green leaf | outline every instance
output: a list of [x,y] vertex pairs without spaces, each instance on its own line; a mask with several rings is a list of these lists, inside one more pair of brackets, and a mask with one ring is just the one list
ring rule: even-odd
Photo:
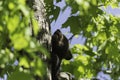
[[16,50],[20,50],[27,47],[28,46],[28,42],[24,35],[22,33],[16,34],[18,33],[14,34],[15,35],[11,36],[11,39],[14,45],[14,47]]
[[29,12],[28,9],[23,5],[21,4],[18,6],[24,15],[24,16],[28,17],[26,16],[29,16]]
[[98,36],[97,34],[97,39],[102,43],[107,40],[107,36],[105,32],[99,32]]
[[26,3],[26,0],[18,0],[18,4],[19,3],[23,5],[27,4]]
[[14,16],[11,18],[10,17],[8,22],[7,26],[8,24],[8,30],[11,32],[9,33],[14,33],[12,32],[16,31],[17,28],[20,20],[18,19],[20,19],[19,16],[16,15]]
[[89,24],[87,28],[87,31],[90,32],[92,31],[94,26]]
[[33,29],[35,36],[37,36],[39,29],[37,20],[33,19],[32,18]]
[[110,56],[117,57],[119,54],[119,50],[117,49],[117,45],[113,43],[111,43],[110,45],[109,43],[109,47],[108,45],[105,51],[107,55],[108,53],[109,55]]
[[105,41],[98,47],[98,51],[105,49],[106,46],[108,41],[107,40]]
[[29,64],[33,67],[33,71],[35,75],[37,75],[41,77],[46,74],[46,67],[44,63],[43,65],[43,63],[39,57],[35,57],[37,58]]
[[81,55],[80,55],[76,57],[75,60],[81,63],[83,63],[81,64],[85,66],[88,65],[89,61],[88,60],[89,56],[85,55],[87,56]]
[[83,66],[79,66],[78,68],[78,72],[80,72],[80,74],[84,74],[85,72],[84,67]]
[[91,0],[91,2],[93,5],[97,5],[97,0]]
[[1,25],[0,26],[0,31],[3,31],[3,29]]
[[33,80],[33,79],[30,74],[18,71],[16,71],[12,73],[8,78],[8,80]]
[[19,65],[24,67],[25,68],[29,68],[30,66],[27,58],[25,57],[21,57],[20,60]]
[[70,29],[73,34],[79,34],[81,29],[80,26],[81,28],[79,18],[78,16],[72,16],[70,17],[69,17],[67,21],[62,25],[62,27],[66,27],[70,26]]
[[57,0],[55,1],[60,2],[62,0]]
[[11,10],[15,8],[15,7],[14,3],[10,2],[8,5],[9,9],[11,9]]
[[56,10],[55,8],[53,12],[52,10],[53,15],[55,20],[57,20],[58,16],[60,12],[60,7],[56,6]]

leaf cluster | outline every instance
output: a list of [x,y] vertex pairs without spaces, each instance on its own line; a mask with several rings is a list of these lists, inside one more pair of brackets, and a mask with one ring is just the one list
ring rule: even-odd
[[[71,72],[74,76],[76,80],[83,79],[90,79],[97,76],[97,74],[101,71],[102,71],[106,74],[109,74],[111,78],[116,79],[118,79],[120,75],[117,73],[120,73],[120,50],[120,35],[119,37],[120,31],[120,26],[119,28],[120,22],[120,18],[116,16],[111,15],[104,12],[103,8],[105,8],[108,6],[114,7],[118,7],[119,0],[98,0],[66,0],[66,6],[70,6],[71,8],[71,14],[67,21],[62,25],[63,29],[65,27],[70,27],[70,30],[73,35],[82,35],[83,38],[85,38],[84,45],[77,44],[73,46],[73,47],[71,50],[74,56],[74,59],[70,62],[68,63],[67,61],[63,62],[63,70],[65,70]],[[72,70],[70,67],[67,66],[72,66]],[[69,64],[66,64],[67,63]]]
[[30,22],[31,22],[32,22],[34,31],[34,34],[37,35],[38,31],[38,24],[36,20],[34,19],[31,21],[31,17],[33,16],[33,11],[26,5],[26,1],[24,0],[4,0],[0,1],[0,77],[3,78],[4,78],[5,74],[7,76],[7,80],[34,80],[34,77],[37,76],[41,78],[41,80],[44,74],[45,76],[46,72],[46,66],[43,62],[38,55],[40,54],[38,53],[43,53],[48,54],[46,50],[40,45],[37,42],[35,38],[31,38],[32,34],[30,26],[29,28]]

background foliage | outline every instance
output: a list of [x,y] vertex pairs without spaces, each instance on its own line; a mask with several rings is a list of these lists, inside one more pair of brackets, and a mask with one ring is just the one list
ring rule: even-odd
[[[46,74],[46,71],[45,66],[38,55],[36,55],[40,52],[47,54],[46,50],[41,46],[38,44],[35,38],[31,38],[31,29],[29,26],[30,21],[33,14],[32,10],[26,6],[26,4],[25,0],[2,0],[4,1],[0,1],[0,77],[5,79],[4,75],[5,76],[7,76],[7,80],[34,80],[33,77],[37,76],[41,77]],[[35,36],[36,35],[38,30],[37,22],[34,20],[32,20],[33,27],[34,31]]]
[[[92,78],[96,76],[101,71],[102,71],[106,74],[108,74],[114,79],[118,79],[120,75],[119,76],[120,70],[120,48],[120,18],[117,17],[106,13],[101,9],[104,8],[108,6],[114,7],[118,7],[119,1],[107,0],[108,1],[104,0],[73,0],[75,1],[70,0],[66,0],[67,6],[69,5],[72,9],[72,11],[71,15],[68,19],[63,25],[63,27],[65,27],[70,26],[71,32],[75,35],[81,35],[86,39],[83,45],[78,44],[73,46],[75,47],[72,48],[72,52],[76,55],[73,62],[72,62],[68,65],[72,65],[74,69],[69,69],[72,74],[74,74],[74,75],[77,80],[81,78]],[[76,13],[78,13],[78,14],[74,16],[72,15]]]
[[[118,8],[119,2],[120,0],[66,0],[66,6],[61,10],[64,11],[68,6],[72,8],[71,13],[71,14],[67,20],[62,26],[63,28],[70,27],[70,31],[74,34],[74,36],[78,35],[82,35],[84,39],[85,37],[84,45],[78,44],[74,45],[71,49],[72,53],[73,53],[74,57],[71,61],[66,61],[65,59],[62,65],[62,70],[70,72],[74,77],[75,80],[78,80],[83,78],[90,79],[97,76],[97,74],[102,70],[105,74],[109,74],[111,78],[116,80],[120,77],[119,72],[120,74],[120,18],[116,16],[111,15],[104,12],[102,9],[108,7],[106,6],[110,6],[114,8]],[[2,0],[4,1],[0,1],[0,77],[2,78],[6,75],[8,79],[9,80],[16,80],[16,78],[20,80],[33,80],[33,76],[38,76],[42,77],[46,72],[45,70],[45,66],[39,57],[36,53],[37,52],[47,53],[45,49],[39,45],[35,39],[31,38],[31,34],[29,25],[30,19],[33,13],[26,5],[25,1],[23,0]],[[46,7],[48,16],[50,16],[50,21],[58,20],[57,19],[61,9],[57,6],[53,4],[54,2],[58,3],[62,0],[44,0],[47,6]],[[33,20],[35,34],[37,34],[38,29],[36,21]]]

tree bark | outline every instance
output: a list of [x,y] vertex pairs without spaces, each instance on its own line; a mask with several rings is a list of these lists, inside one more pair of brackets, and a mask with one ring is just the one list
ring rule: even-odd
[[[49,18],[48,19],[47,14],[45,8],[45,4],[43,0],[27,0],[27,3],[29,6],[34,12],[34,16],[35,18],[38,22],[39,31],[37,37],[38,42],[39,40],[40,45],[41,45],[47,49],[50,54],[51,50],[51,32]],[[47,66],[47,76],[45,76],[45,80],[51,80],[50,67],[50,66]],[[45,55],[41,54],[39,55],[41,55],[40,58],[44,61],[48,60],[47,59],[47,57]],[[37,76],[36,79],[36,80],[40,80]],[[32,29],[32,22],[30,26]],[[48,65],[49,65],[49,60],[47,64]],[[32,33],[34,33],[33,31]]]

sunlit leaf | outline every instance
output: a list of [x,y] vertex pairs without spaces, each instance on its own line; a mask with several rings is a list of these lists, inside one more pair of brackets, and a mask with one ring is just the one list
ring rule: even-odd
[[10,2],[8,6],[10,8],[8,9],[12,9],[11,10],[15,8],[15,7],[14,3]]
[[45,67],[41,60],[40,59],[36,59],[36,61],[31,65],[34,65],[35,69],[34,67],[35,73],[35,74],[39,76],[43,76],[44,75],[46,71],[45,72]]
[[7,26],[8,24],[8,30],[11,32],[9,33],[14,33],[12,32],[16,31],[17,28],[19,23],[19,18],[20,20],[19,16],[16,15],[14,16],[11,18],[10,17],[8,22]]
[[81,65],[80,67],[79,65],[78,70],[81,74],[84,74],[85,71],[83,67]]
[[70,64],[70,61],[66,60],[64,60],[63,64],[64,62],[64,65]]
[[29,12],[26,8],[25,6],[21,5],[19,5],[19,7],[25,16],[29,16]]
[[94,5],[97,5],[97,0],[92,0],[92,4]]
[[93,25],[88,25],[87,30],[89,32],[91,32],[93,28]]
[[26,5],[26,0],[18,0],[18,2],[24,5],[25,3]]
[[81,56],[76,56],[78,57],[74,60],[81,62],[83,66],[84,65],[88,65],[88,58],[90,57],[86,56],[82,55],[84,56],[79,55]]
[[0,26],[0,31],[3,31],[3,29],[1,25]]
[[32,20],[32,21],[34,33],[36,36],[38,33],[39,29],[37,20],[33,19]]
[[14,48],[18,50],[25,48],[28,46],[28,42],[23,35],[19,33],[20,34],[16,34],[10,38],[12,39],[14,46]]
[[19,65],[24,67],[25,68],[29,68],[30,67],[29,64],[28,59],[25,57],[21,57],[20,60]]
[[107,43],[107,40],[105,41],[98,47],[98,51],[102,50],[106,47]]
[[100,39],[101,43],[103,43],[106,39],[107,41],[107,37],[105,32],[100,32],[97,37],[99,41]]

